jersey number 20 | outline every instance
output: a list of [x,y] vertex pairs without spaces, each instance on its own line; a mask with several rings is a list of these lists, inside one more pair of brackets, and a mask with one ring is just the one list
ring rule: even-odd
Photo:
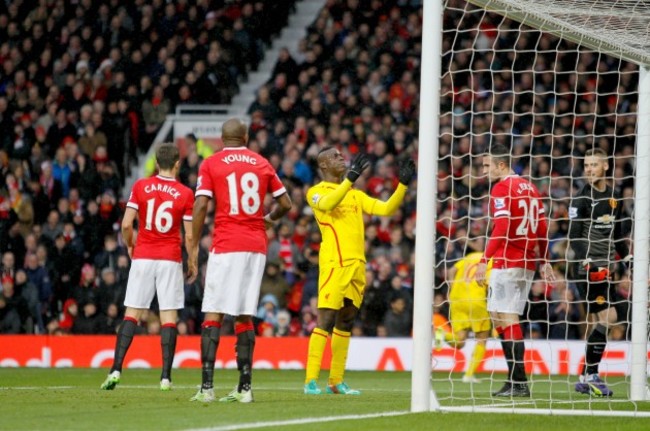
[[256,174],[250,172],[244,173],[237,182],[237,174],[233,172],[226,177],[228,183],[230,207],[230,215],[240,215],[240,210],[249,216],[257,213],[260,207],[261,203],[259,192],[259,179]]
[[523,199],[518,201],[518,207],[523,210],[523,215],[521,221],[516,230],[516,234],[520,236],[527,236],[529,232],[534,234],[537,230],[539,221],[539,203],[538,199],[531,199],[529,202]]

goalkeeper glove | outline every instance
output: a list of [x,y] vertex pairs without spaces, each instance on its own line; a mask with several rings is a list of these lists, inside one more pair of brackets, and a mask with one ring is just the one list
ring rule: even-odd
[[623,266],[628,270],[632,270],[633,262],[633,255],[629,254],[623,258],[621,262],[622,262]]
[[398,175],[400,183],[407,186],[410,182],[415,173],[415,168],[416,170],[415,164],[412,159],[408,159],[401,162],[399,166],[399,170]]
[[351,164],[348,172],[346,177],[353,183],[358,179],[362,172],[370,166],[370,162],[365,154],[359,153],[354,159]]
[[600,267],[592,266],[592,262],[593,262],[591,258],[586,258],[582,263],[583,267],[587,270],[588,276],[588,280],[591,282],[601,282],[606,280],[610,278],[610,270],[606,267]]

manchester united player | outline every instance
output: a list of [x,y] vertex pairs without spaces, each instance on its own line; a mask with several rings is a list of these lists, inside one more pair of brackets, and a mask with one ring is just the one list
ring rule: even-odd
[[[176,325],[178,310],[184,307],[183,275],[181,257],[181,223],[185,231],[185,245],[188,250],[192,236],[191,223],[194,198],[192,190],[177,181],[176,177],[180,166],[178,148],[172,144],[163,144],[156,150],[156,161],[159,174],[153,177],[136,181],[127,204],[122,223],[122,235],[132,261],[125,298],[125,316],[118,332],[114,360],[109,376],[100,387],[105,390],[112,390],[119,383],[123,362],[132,340],[138,322],[143,312],[149,308],[156,293],[160,310],[163,365],[160,386],[161,390],[171,390],[171,369],[175,351],[177,334]],[[137,216],[140,223],[135,248],[133,224]]]
[[617,322],[616,308],[611,306],[614,290],[610,279],[610,275],[616,254],[623,258],[624,263],[629,265],[632,260],[622,227],[622,208],[621,197],[608,184],[605,176],[609,167],[606,154],[601,148],[586,151],[584,162],[584,167],[587,183],[574,198],[569,209],[570,226],[569,237],[571,246],[578,264],[576,274],[581,295],[586,301],[586,310],[592,329],[587,340],[584,371],[575,387],[577,392],[598,396],[613,396],[613,391],[598,377],[598,369],[606,346],[609,327]]
[[[525,349],[519,317],[523,312],[532,283],[538,261],[542,262],[541,273],[548,282],[553,282],[553,270],[547,259],[548,253],[547,224],[540,195],[536,187],[513,172],[510,165],[510,153],[504,145],[493,145],[488,155],[483,156],[482,166],[491,183],[490,206],[493,228],[482,259],[477,268],[475,276],[478,283],[484,286],[488,284],[485,275],[489,259],[493,259],[493,265],[489,281],[488,308],[495,328],[501,339],[502,348],[508,365],[508,378],[504,386],[492,395],[507,397],[530,397],[524,365],[524,357]],[[540,253],[537,259],[536,247]]]
[[[230,119],[222,125],[223,150],[206,159],[200,166],[192,223],[193,237],[188,266],[188,275],[192,280],[197,274],[198,245],[206,214],[209,199],[214,199],[216,205],[213,240],[208,261],[202,310],[205,314],[201,335],[202,385],[198,392],[191,400],[209,402],[214,400],[213,379],[215,356],[218,347],[221,323],[225,313],[236,317],[235,329],[236,337],[237,366],[240,373],[239,383],[233,391],[218,401],[247,403],[253,401],[251,385],[252,360],[255,337],[252,317],[256,314],[262,277],[265,265],[267,248],[266,226],[278,220],[291,209],[291,200],[272,166],[266,159],[246,148],[248,139],[247,126],[237,119]],[[270,213],[264,215],[264,198],[268,192],[276,199],[277,204]]]

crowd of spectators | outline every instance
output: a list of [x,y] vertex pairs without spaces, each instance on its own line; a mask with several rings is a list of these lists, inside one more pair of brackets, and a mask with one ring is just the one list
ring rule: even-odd
[[[34,10],[15,0],[0,14],[0,67],[0,118],[5,142],[0,157],[5,192],[1,196],[3,301],[30,318],[33,327],[0,328],[0,332],[113,332],[122,312],[121,300],[129,265],[117,231],[121,182],[130,162],[116,158],[148,147],[164,112],[181,103],[224,103],[237,91],[237,81],[260,62],[263,49],[283,24],[293,2],[209,1],[150,2],[80,1],[77,5],[41,0]],[[435,292],[434,311],[445,318],[448,311],[446,270],[470,250],[482,250],[488,225],[487,196],[489,186],[481,173],[479,157],[492,141],[512,147],[516,171],[534,181],[546,198],[559,283],[551,287],[537,280],[525,318],[529,337],[582,338],[584,316],[571,300],[577,296],[567,264],[568,199],[583,184],[581,159],[586,149],[597,145],[616,157],[612,170],[615,186],[625,197],[626,214],[631,214],[637,71],[632,64],[597,54],[468,6],[463,0],[447,0],[444,18],[443,61],[437,195]],[[310,27],[296,54],[282,49],[269,81],[259,89],[250,110],[250,147],[269,159],[289,189],[295,207],[277,227],[268,230],[269,253],[257,319],[259,333],[267,336],[309,335],[315,324],[320,232],[305,201],[306,190],[319,179],[314,157],[324,145],[337,145],[348,158],[358,151],[368,152],[373,166],[356,183],[372,196],[385,199],[396,184],[397,161],[417,157],[419,118],[420,61],[422,50],[422,1],[330,0]],[[412,322],[416,179],[395,217],[366,220],[367,291],[354,334],[368,336],[409,336]],[[186,307],[181,313],[179,333],[196,333],[200,322],[201,282],[185,285]],[[193,187],[201,157],[190,143],[182,172]],[[212,220],[207,218],[199,262],[207,260]],[[143,332],[157,333],[156,314],[151,312],[141,326]],[[630,296],[624,273],[616,274],[622,300]]]

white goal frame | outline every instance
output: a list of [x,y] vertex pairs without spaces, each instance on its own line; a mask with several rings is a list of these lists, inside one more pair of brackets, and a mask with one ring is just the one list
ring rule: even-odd
[[[650,412],[620,412],[614,411],[504,408],[496,409],[476,407],[440,407],[430,383],[432,356],[432,287],[434,283],[434,229],[437,168],[440,104],[440,87],[443,22],[443,0],[423,0],[423,38],[421,68],[421,76],[433,78],[421,80],[421,94],[418,167],[419,172],[427,174],[418,176],[416,233],[416,256],[414,290],[413,353],[411,411],[458,411],[535,414],[650,417]],[[650,260],[650,52],[623,38],[606,39],[607,33],[591,32],[571,23],[539,13],[525,5],[541,0],[466,0],[471,3],[534,28],[548,32],[591,49],[635,63],[639,66],[637,126],[634,228],[634,267],[632,295],[632,356],[629,400],[634,401],[650,401],[647,383],[648,315],[648,280]],[[635,17],[644,21],[650,27],[650,16]]]

